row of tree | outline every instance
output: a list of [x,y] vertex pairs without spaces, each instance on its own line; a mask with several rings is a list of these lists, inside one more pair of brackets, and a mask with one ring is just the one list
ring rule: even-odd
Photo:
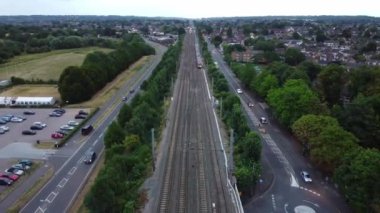
[[380,154],[379,150],[380,144],[380,67],[361,67],[348,71],[345,67],[333,64],[324,67],[305,61],[296,66],[292,66],[282,62],[275,62],[261,70],[252,64],[240,64],[234,63],[230,65],[237,75],[247,87],[266,99],[278,121],[293,131],[303,146],[303,155],[309,155],[313,163],[327,174],[332,175],[335,182],[337,183],[351,205],[358,212],[373,211],[380,208],[380,201],[379,197],[380,186],[377,182],[380,172]]
[[91,212],[135,212],[140,208],[144,201],[144,195],[140,193],[139,189],[149,174],[150,166],[152,161],[150,141],[150,133],[152,128],[160,129],[163,120],[164,108],[164,98],[169,95],[170,89],[170,79],[176,76],[177,70],[176,69],[182,45],[182,39],[176,45],[169,48],[149,79],[141,87],[143,91],[133,99],[131,105],[124,105],[120,111],[117,120],[109,126],[105,135],[104,141],[106,149],[105,156],[105,165],[97,177],[91,190],[85,199],[85,204]]
[[259,175],[261,171],[260,159],[262,146],[260,137],[254,132],[249,129],[245,115],[241,106],[240,99],[233,93],[229,92],[228,82],[227,81],[214,62],[211,55],[208,50],[207,45],[201,34],[198,35],[199,39],[201,43],[201,47],[203,58],[207,66],[208,75],[213,81],[213,94],[222,103],[223,109],[222,119],[226,126],[234,130],[234,134],[235,142],[234,147],[235,151],[234,153],[235,175],[237,179],[237,184],[239,188],[243,193],[243,196],[250,196],[259,178]]
[[88,100],[98,91],[105,86],[108,82],[112,81],[115,77],[129,66],[140,58],[145,55],[154,54],[154,49],[146,44],[138,34],[128,34],[123,39],[123,41],[117,49],[107,54],[99,51],[88,54],[80,67],[74,66],[67,67],[62,73],[58,82],[58,88],[63,102],[76,103]]

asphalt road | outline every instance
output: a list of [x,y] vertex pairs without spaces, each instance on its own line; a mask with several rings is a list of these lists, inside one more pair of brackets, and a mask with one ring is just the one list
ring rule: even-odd
[[[321,175],[319,171],[313,168],[306,158],[302,156],[300,147],[288,132],[284,131],[270,116],[267,111],[264,103],[260,102],[252,93],[245,91],[242,85],[224,61],[221,54],[213,46],[209,44],[209,48],[213,58],[218,64],[220,69],[228,81],[231,90],[235,91],[239,88],[243,88],[243,94],[239,94],[240,100],[249,120],[249,124],[252,129],[258,130],[259,122],[258,118],[263,117],[269,118],[269,124],[262,125],[267,133],[259,132],[263,140],[263,157],[262,161],[265,162],[264,170],[269,170],[262,173],[267,172],[274,174],[273,181],[265,192],[255,197],[244,206],[245,212],[345,212],[351,212],[341,196],[330,181]],[[313,179],[313,183],[304,183],[301,178],[300,173],[301,169],[309,172]],[[247,103],[253,103],[255,107],[249,107]],[[269,181],[264,179],[261,181]],[[257,186],[260,187],[260,182]]]
[[[88,123],[95,126],[94,131],[81,142],[78,142],[83,139],[79,131],[67,144],[67,146],[61,148],[53,155],[47,159],[51,162],[57,170],[52,178],[27,204],[20,212],[65,212],[67,211],[86,181],[97,160],[92,165],[85,165],[83,162],[84,155],[89,149],[94,150],[99,155],[104,151],[103,137],[108,125],[115,119],[121,107],[123,106],[122,97],[128,95],[128,103],[136,95],[142,82],[148,78],[161,59],[163,54],[167,50],[163,46],[147,41],[150,44],[155,47],[157,53],[150,62],[144,65],[136,75],[125,84],[105,105],[101,106],[99,111],[92,117]],[[128,92],[133,88],[135,92],[131,94]]]

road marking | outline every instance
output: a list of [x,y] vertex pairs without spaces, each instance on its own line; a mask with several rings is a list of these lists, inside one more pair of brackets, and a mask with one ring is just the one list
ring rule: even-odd
[[99,137],[99,139],[103,136],[104,132],[103,132],[99,135],[98,139]]
[[313,203],[313,202],[307,200],[303,200],[303,201],[311,204],[319,208],[320,207],[317,203]]
[[43,213],[47,210],[45,209],[47,208],[43,209],[40,207],[38,207],[34,213]]
[[285,213],[288,213],[287,209],[288,205],[288,203],[285,203],[284,208]]
[[79,164],[84,160],[85,156],[82,156],[77,162],[77,164]]
[[314,194],[318,196],[322,196],[320,194],[314,191],[301,186],[299,188],[303,190],[307,191]]
[[100,140],[96,139],[92,145],[93,146],[95,146],[98,142]]
[[274,194],[271,195],[272,201],[272,205],[275,212],[276,210],[276,203]]
[[67,178],[63,178],[58,185],[58,187],[63,188],[67,182],[69,180]]
[[57,193],[53,192],[51,192],[45,200],[49,203],[52,203],[55,198],[57,195]]
[[78,167],[73,167],[69,172],[68,174],[71,175],[73,175],[77,168]]
[[294,176],[293,175],[292,173],[291,176],[291,186],[293,187],[297,187],[298,189],[299,185],[296,180]]

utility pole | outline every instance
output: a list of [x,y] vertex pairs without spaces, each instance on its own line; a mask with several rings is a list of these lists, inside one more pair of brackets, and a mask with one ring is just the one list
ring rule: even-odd
[[232,129],[230,129],[230,173],[231,177],[233,175],[234,167],[233,157],[234,147],[234,130]]
[[151,131],[152,139],[151,137],[152,143],[152,168],[154,172],[155,170],[155,145],[154,132],[154,128],[152,128]]
[[220,119],[222,119],[223,113],[222,115],[223,111],[223,98],[221,98],[220,105]]

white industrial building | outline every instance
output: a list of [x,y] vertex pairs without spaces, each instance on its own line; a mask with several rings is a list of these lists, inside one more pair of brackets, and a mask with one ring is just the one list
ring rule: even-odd
[[56,99],[53,97],[0,97],[0,106],[51,106],[55,104],[56,103]]

